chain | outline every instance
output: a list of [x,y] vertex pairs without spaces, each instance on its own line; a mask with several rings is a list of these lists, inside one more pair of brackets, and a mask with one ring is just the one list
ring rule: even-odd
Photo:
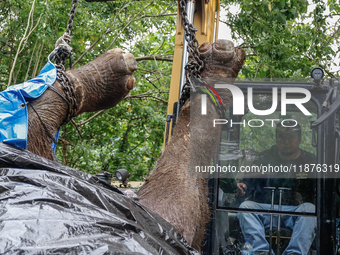
[[67,27],[67,32],[61,37],[57,40],[55,50],[50,54],[49,58],[50,60],[54,59],[55,64],[57,71],[57,80],[60,84],[65,94],[66,101],[68,105],[68,116],[64,121],[63,125],[69,122],[72,117],[76,116],[77,111],[78,107],[75,96],[74,87],[65,72],[65,66],[66,59],[71,58],[72,48],[68,45],[71,41],[71,34],[73,25],[73,21],[75,16],[75,10],[78,4],[78,0],[72,0],[72,7],[69,15],[69,19]]
[[183,106],[185,102],[190,96],[190,89],[192,86],[191,79],[196,78],[201,78],[200,75],[202,73],[204,66],[204,62],[200,58],[200,54],[198,50],[199,43],[196,37],[196,33],[197,29],[195,29],[193,25],[189,22],[187,15],[186,6],[187,5],[186,0],[180,0],[179,4],[182,10],[181,14],[185,33],[185,39],[188,43],[189,60],[185,67],[186,73],[186,81],[182,89],[181,97],[179,101],[180,101],[180,106]]
[[68,24],[67,25],[66,33],[60,38],[57,40],[56,45],[55,63],[65,65],[66,59],[71,59],[71,54],[72,48],[68,45],[71,41],[71,35],[73,24],[73,23],[75,16],[75,11],[78,4],[78,0],[72,0],[72,7],[70,11]]
[[[71,35],[72,28],[73,26],[73,22],[75,15],[75,10],[78,4],[78,0],[72,0],[72,7],[69,15],[69,19],[67,27],[67,31],[68,35]],[[66,42],[69,43],[70,43],[70,41]]]
[[77,104],[73,85],[70,81],[68,77],[65,73],[65,69],[63,65],[56,65],[57,71],[57,79],[60,84],[61,84],[64,94],[65,92],[65,98],[67,99],[68,107],[68,115],[63,124],[62,125],[66,124],[70,121],[72,117],[76,116],[76,114],[78,110],[78,104]]

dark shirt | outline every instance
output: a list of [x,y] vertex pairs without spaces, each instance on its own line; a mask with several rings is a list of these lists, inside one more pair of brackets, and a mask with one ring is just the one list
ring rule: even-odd
[[[307,201],[315,204],[315,194],[316,190],[315,188],[316,182],[311,173],[307,176],[292,172],[281,174],[281,176],[286,178],[250,178],[240,181],[247,185],[247,190],[246,197],[253,201],[261,203],[271,203],[271,191],[264,189],[264,187],[283,187],[292,189],[289,191],[283,191],[282,198],[282,205],[292,205],[296,206]],[[281,166],[279,165],[287,166],[294,165],[298,168],[300,165],[309,164],[316,164],[316,159],[315,155],[300,149],[300,155],[297,159],[291,160],[282,159],[279,155],[277,146],[275,145],[268,150],[261,152],[252,164],[258,166],[262,165]],[[279,191],[276,189],[274,203],[279,204]]]

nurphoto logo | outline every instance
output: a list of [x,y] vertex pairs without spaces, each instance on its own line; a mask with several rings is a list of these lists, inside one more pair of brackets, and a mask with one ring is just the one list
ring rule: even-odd
[[[272,89],[272,104],[270,108],[263,110],[255,109],[253,102],[253,88],[249,87],[247,89],[247,104],[249,111],[255,115],[262,116],[270,115],[276,111],[278,104],[278,96],[281,95],[281,116],[287,115],[287,105],[295,105],[305,116],[310,116],[311,114],[304,106],[303,104],[308,102],[311,98],[311,94],[309,90],[303,88],[289,87],[284,87],[280,88],[280,94],[278,88],[274,87]],[[217,97],[222,105],[220,97],[215,89],[228,89],[232,95],[233,101],[233,115],[245,115],[245,97],[243,91],[235,85],[227,84],[215,84],[214,87],[205,84]],[[275,121],[281,121],[278,119],[267,119],[263,120],[259,119],[253,119],[247,121],[248,126],[253,127],[262,127],[266,122],[270,123],[273,128]],[[231,126],[236,124],[246,126],[246,119],[240,122],[233,122],[232,120],[222,119],[213,119],[213,127],[229,123]],[[207,98],[206,94],[203,94],[201,100],[201,115],[207,115]],[[281,120],[282,126],[289,127],[294,127],[298,124],[296,120],[292,119]],[[287,94],[300,94],[305,97],[300,98],[287,98]],[[217,105],[215,98],[207,89],[199,88],[204,91],[212,98],[213,102]],[[289,121],[290,125],[287,124]]]

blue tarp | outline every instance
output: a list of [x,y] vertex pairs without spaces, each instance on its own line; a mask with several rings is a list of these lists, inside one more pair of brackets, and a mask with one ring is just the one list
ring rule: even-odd
[[48,87],[46,84],[53,85],[56,80],[57,75],[57,71],[54,65],[49,60],[36,78],[30,80],[20,84],[10,86],[5,90],[0,93],[0,142],[16,146],[20,148],[27,149],[28,120],[27,103],[31,103],[45,92]]

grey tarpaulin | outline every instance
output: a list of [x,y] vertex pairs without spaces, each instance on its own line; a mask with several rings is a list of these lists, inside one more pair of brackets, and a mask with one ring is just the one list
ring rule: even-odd
[[171,225],[158,215],[140,204],[125,196],[117,189],[103,182],[96,177],[48,160],[23,149],[0,143],[0,254],[141,254],[189,254],[195,255],[200,253],[190,247],[179,233]]

